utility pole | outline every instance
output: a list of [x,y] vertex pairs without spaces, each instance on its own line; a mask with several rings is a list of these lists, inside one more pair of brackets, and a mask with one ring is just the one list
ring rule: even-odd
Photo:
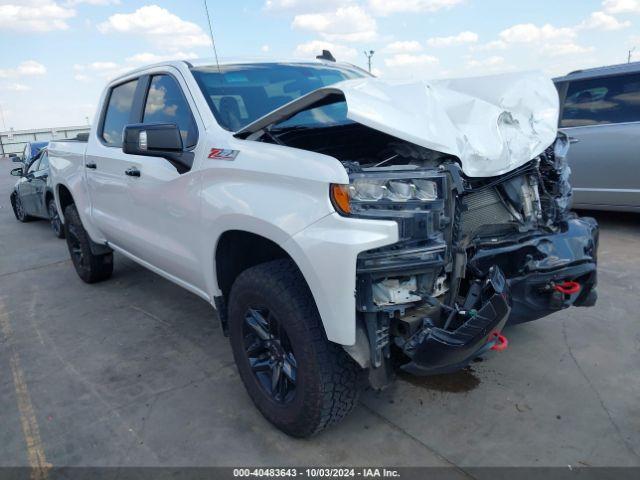
[[370,50],[367,52],[368,51],[364,51],[365,56],[367,57],[368,63],[368,70],[370,74],[372,70],[372,60],[371,60],[375,52],[374,50]]
[[628,52],[628,63],[631,63],[632,51],[633,53],[636,49],[636,47],[631,48]]
[[3,129],[3,131],[6,131],[6,126],[4,114],[1,103],[0,105],[0,117],[2,121]]

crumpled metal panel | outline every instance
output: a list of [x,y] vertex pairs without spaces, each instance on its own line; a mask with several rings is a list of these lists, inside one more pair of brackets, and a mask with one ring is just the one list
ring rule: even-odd
[[540,73],[529,72],[470,78],[393,84],[377,79],[350,80],[330,86],[345,93],[349,118],[360,123],[418,145],[459,157],[463,172],[470,177],[491,177],[511,171],[539,155],[556,140],[559,109],[558,94],[552,81]]

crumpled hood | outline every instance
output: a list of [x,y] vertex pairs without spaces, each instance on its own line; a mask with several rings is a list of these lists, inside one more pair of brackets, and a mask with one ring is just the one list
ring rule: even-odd
[[276,123],[318,103],[328,96],[342,93],[346,101],[348,118],[369,127],[418,145],[437,151],[453,155],[460,159],[463,172],[470,177],[487,177],[499,175],[515,169],[539,155],[556,139],[559,108],[558,94],[552,81],[540,73],[528,72],[471,78],[403,83],[390,83],[374,78],[349,80],[316,90],[278,109],[244,128],[240,133],[252,133],[270,124]]

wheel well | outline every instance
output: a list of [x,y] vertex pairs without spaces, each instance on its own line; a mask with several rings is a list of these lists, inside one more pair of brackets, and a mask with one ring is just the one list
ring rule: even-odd
[[46,194],[45,195],[45,207],[46,205],[48,208],[48,204],[51,198],[52,200],[53,196],[53,192],[51,190],[47,190]]
[[218,285],[224,297],[228,299],[229,294],[234,281],[243,271],[256,265],[277,259],[290,257],[280,246],[265,237],[244,231],[233,230],[223,233],[218,242],[215,258],[216,264],[216,272]]
[[69,190],[63,185],[58,185],[58,197],[60,205],[61,212],[58,214],[64,214],[66,207],[75,203],[71,194]]

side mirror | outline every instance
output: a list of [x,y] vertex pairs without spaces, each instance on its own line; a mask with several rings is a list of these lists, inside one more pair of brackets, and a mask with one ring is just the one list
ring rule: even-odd
[[161,124],[133,124],[125,126],[124,131],[123,152],[128,154],[157,157],[162,157],[174,164],[180,173],[187,171],[191,168],[194,156],[192,152],[184,151],[181,133],[176,124]]
[[17,176],[19,177],[23,176],[23,169],[22,167],[18,167],[11,170],[10,173],[13,176]]

